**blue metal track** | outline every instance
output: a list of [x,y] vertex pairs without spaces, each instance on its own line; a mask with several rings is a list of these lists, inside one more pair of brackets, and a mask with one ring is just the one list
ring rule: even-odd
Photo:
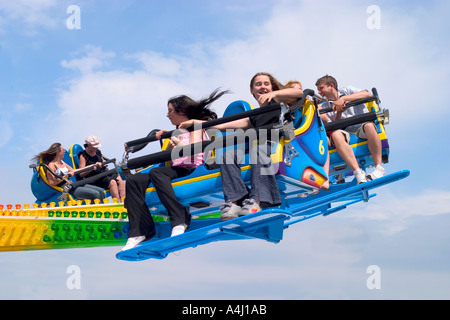
[[157,237],[141,244],[135,248],[119,252],[115,255],[117,259],[129,261],[140,261],[150,259],[165,259],[169,253],[217,241],[252,239],[259,239],[275,243],[282,240],[284,230],[292,225],[321,215],[326,216],[343,210],[354,203],[370,201],[368,200],[376,195],[368,191],[405,178],[410,175],[410,171],[404,170],[358,185],[354,181],[331,186],[329,191],[322,191],[318,194],[303,198],[292,198],[287,201],[283,209],[277,208],[265,209],[256,213],[223,222],[218,219],[208,219],[192,220],[190,229],[182,235],[170,237],[170,222],[162,222],[157,225]]

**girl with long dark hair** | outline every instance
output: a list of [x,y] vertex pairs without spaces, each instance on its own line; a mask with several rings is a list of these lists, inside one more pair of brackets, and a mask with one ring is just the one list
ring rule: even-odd
[[[171,221],[172,231],[171,237],[181,234],[189,227],[191,217],[189,211],[176,198],[171,182],[174,179],[186,176],[193,172],[195,168],[203,163],[203,153],[196,155],[173,160],[170,166],[159,166],[152,169],[147,173],[133,175],[126,180],[126,194],[125,203],[127,208],[130,225],[127,244],[122,250],[126,250],[135,247],[143,241],[151,239],[155,234],[155,225],[145,200],[146,189],[152,182],[161,202],[166,208]],[[207,120],[217,119],[217,114],[209,109],[209,105],[228,92],[216,90],[207,98],[197,101],[183,95],[172,98],[168,101],[168,111],[167,116],[173,125],[177,127],[181,123],[190,119]],[[177,136],[172,136],[167,148],[170,149],[203,141],[203,130],[189,131]],[[160,130],[155,136],[160,137],[167,130]]]

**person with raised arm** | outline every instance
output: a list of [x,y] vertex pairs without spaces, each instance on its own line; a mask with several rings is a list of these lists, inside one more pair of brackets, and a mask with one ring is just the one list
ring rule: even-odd
[[[279,122],[280,116],[280,109],[240,119],[214,126],[213,128],[221,130],[232,129],[255,129],[259,140],[258,146],[250,148],[255,156],[249,158],[256,160],[251,165],[251,188],[249,189],[241,177],[240,158],[235,149],[223,152],[223,157],[219,160],[225,202],[221,207],[221,220],[224,221],[260,211],[264,207],[273,207],[282,204],[271,160],[271,139],[278,140],[278,135],[267,134],[267,129],[261,136],[258,128]],[[261,72],[254,75],[250,82],[250,92],[262,109],[272,101],[289,103],[302,97],[303,93],[302,89],[297,87],[286,88],[275,78],[269,73]],[[184,129],[202,121],[194,120],[188,120],[180,125]],[[267,139],[260,139],[264,135]]]

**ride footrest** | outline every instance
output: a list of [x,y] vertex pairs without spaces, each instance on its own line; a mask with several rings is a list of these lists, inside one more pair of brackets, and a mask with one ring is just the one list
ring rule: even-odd
[[[153,258],[156,259],[165,259],[169,253],[215,241],[247,239],[262,239],[270,242],[277,243],[282,240],[285,221],[291,218],[291,212],[280,209],[267,209],[259,212],[222,222],[218,219],[193,220],[189,229],[183,234],[177,236],[158,239],[152,239],[142,243],[138,246],[129,250],[121,251],[116,254],[116,258],[120,260],[133,261],[140,261]],[[159,228],[162,228],[157,233],[162,231],[167,235],[170,224],[159,223]]]

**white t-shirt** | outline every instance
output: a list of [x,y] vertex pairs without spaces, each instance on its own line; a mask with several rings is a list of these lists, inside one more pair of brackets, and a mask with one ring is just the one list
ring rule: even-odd
[[[360,104],[353,107],[347,108],[341,115],[341,119],[343,119],[351,117],[355,115],[359,115],[368,112],[367,108],[366,108],[365,104]],[[339,94],[339,97],[350,95],[364,90],[360,89],[350,86],[345,86],[347,87],[343,87],[338,90]],[[331,112],[327,113],[327,116],[330,122],[335,121],[336,119],[336,111]],[[347,127],[346,130],[351,131],[355,128],[359,127],[362,124],[358,124]],[[331,107],[334,101],[329,101]],[[325,108],[328,106],[324,105],[323,107]]]

